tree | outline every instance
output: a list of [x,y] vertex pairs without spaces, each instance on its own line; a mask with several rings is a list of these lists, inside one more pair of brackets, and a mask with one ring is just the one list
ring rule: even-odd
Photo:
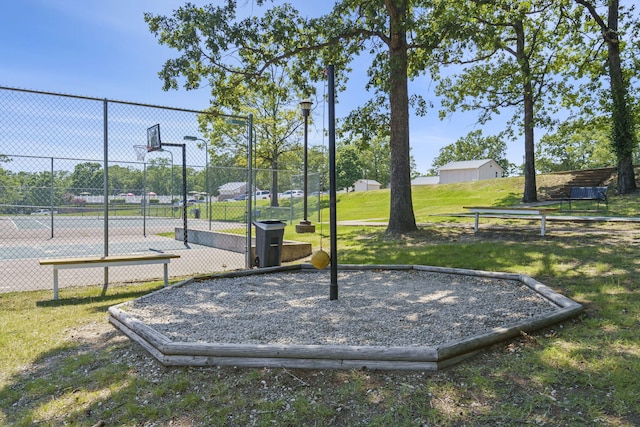
[[[362,178],[375,180],[380,183],[382,187],[388,187],[390,180],[390,152],[388,138],[377,137],[373,139],[359,151],[359,156],[364,172]],[[415,163],[411,162],[411,177],[414,177]]]
[[310,146],[308,152],[308,170],[310,174],[317,174],[319,183],[319,191],[328,191],[329,184],[328,169],[328,153],[323,146]]
[[72,192],[77,192],[86,191],[94,193],[102,193],[103,189],[103,171],[101,166],[99,163],[85,162],[76,165],[71,175],[71,180]]
[[441,148],[438,156],[432,161],[432,169],[428,172],[433,175],[437,175],[440,167],[450,162],[487,159],[493,159],[503,168],[506,176],[513,172],[515,166],[506,159],[506,150],[507,146],[501,135],[484,137],[481,130],[476,130],[459,139],[454,143]]
[[525,180],[523,202],[533,202],[537,200],[534,129],[551,123],[551,114],[561,94],[568,90],[567,86],[558,76],[565,63],[562,53],[564,41],[571,33],[570,27],[565,20],[559,18],[563,0],[534,0],[527,2],[514,2],[510,0],[486,1],[477,0],[468,4],[468,10],[460,10],[460,15],[469,17],[462,25],[468,29],[462,32],[471,38],[459,40],[457,47],[443,52],[443,62],[463,65],[463,70],[456,77],[440,79],[438,93],[447,96],[443,103],[445,111],[452,112],[458,109],[480,111],[479,123],[485,123],[494,115],[514,106],[514,114],[509,122],[510,129],[517,129],[524,135],[525,157]]
[[[577,4],[583,7],[588,15],[595,23],[607,51],[606,67],[610,81],[610,108],[612,124],[611,133],[612,147],[617,159],[618,179],[617,188],[620,195],[637,190],[633,166],[633,151],[637,146],[637,140],[633,114],[628,91],[629,82],[624,72],[621,54],[624,45],[621,38],[619,26],[621,9],[619,0],[607,0],[603,5],[606,10],[606,14],[598,13],[597,0],[574,0]],[[598,77],[601,70],[591,67],[584,67]]]
[[[4,206],[0,210],[1,213],[6,213],[10,212],[9,206],[16,204],[20,198],[20,184],[14,175],[9,171],[1,167],[0,168],[0,205]],[[0,161],[4,161],[3,158],[5,156],[0,156]]]
[[338,189],[344,189],[349,190],[357,180],[363,178],[363,166],[359,158],[357,146],[349,145],[344,145],[336,152],[336,185]]
[[[299,103],[302,98],[301,93],[295,90],[288,76],[285,68],[271,66],[262,78],[250,85],[244,82],[234,85],[229,84],[228,89],[224,94],[215,94],[216,109],[224,108],[227,113],[247,116],[251,114],[253,118],[255,165],[259,168],[267,168],[271,170],[270,194],[278,194],[278,175],[281,157],[287,153],[300,150],[302,118]],[[229,122],[228,118],[204,115],[200,118],[201,126],[215,149],[220,152],[233,151],[239,158],[246,158],[247,146],[245,129]],[[278,197],[271,197],[271,206],[278,206]]]
[[108,170],[109,186],[111,192],[118,193],[126,193],[143,187],[143,175],[142,171],[131,167],[125,167],[118,165],[111,165]]
[[[147,191],[152,191],[164,195],[173,195],[173,194],[177,188],[173,189],[173,181],[171,158],[158,156],[150,159],[146,169]],[[198,187],[205,188],[204,183],[204,176],[203,178],[203,185]]]
[[602,116],[592,120],[575,119],[563,122],[556,132],[544,135],[540,140],[536,150],[536,160],[537,170],[542,173],[576,170],[595,168],[608,167],[615,164],[615,156],[610,149],[610,125],[606,117]]
[[241,82],[254,86],[272,65],[287,67],[294,84],[310,94],[315,91],[309,82],[322,80],[326,64],[334,64],[338,73],[338,88],[343,84],[348,64],[360,53],[367,52],[372,55],[369,86],[384,94],[389,106],[390,161],[391,165],[390,184],[391,191],[390,216],[387,233],[402,233],[417,230],[412,204],[409,145],[409,106],[408,79],[417,76],[425,69],[428,54],[451,31],[456,31],[457,14],[446,1],[406,0],[386,0],[382,3],[365,0],[344,0],[336,2],[331,12],[318,18],[308,19],[302,17],[291,5],[286,4],[268,9],[261,18],[252,17],[236,21],[236,1],[229,0],[221,7],[187,5],[175,11],[172,17],[145,15],[151,31],[159,37],[159,41],[182,52],[178,58],[168,60],[160,73],[166,89],[178,87],[178,77],[185,77],[184,86],[188,89],[198,88],[202,79],[207,79],[214,93],[219,94]]

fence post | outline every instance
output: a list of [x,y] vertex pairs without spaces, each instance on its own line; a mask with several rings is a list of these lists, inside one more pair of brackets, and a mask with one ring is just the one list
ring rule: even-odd
[[250,113],[247,117],[248,133],[248,171],[247,194],[247,229],[246,268],[248,269],[252,268],[251,256],[252,234],[252,210],[251,197],[255,191],[253,187],[252,161],[253,129],[252,121],[254,116]]
[[[109,146],[108,141],[108,100],[104,98],[103,103],[103,155],[104,159],[103,168],[103,193],[105,201],[103,208],[104,214],[103,239],[104,240],[103,244],[104,248],[103,250],[104,256],[109,256],[109,227],[108,196],[109,185],[108,182],[108,166],[109,162],[108,151]],[[104,273],[102,294],[105,295],[109,281],[109,274],[108,267],[104,267]]]
[[51,179],[50,186],[50,199],[51,213],[50,217],[51,225],[51,232],[50,237],[53,238],[54,236],[54,206],[55,202],[54,197],[54,159],[55,158],[51,157],[51,172],[50,181]]

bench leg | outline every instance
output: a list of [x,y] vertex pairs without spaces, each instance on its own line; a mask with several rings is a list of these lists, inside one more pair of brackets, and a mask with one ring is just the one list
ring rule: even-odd
[[546,228],[546,215],[543,214],[541,217],[541,236],[545,236]]
[[57,268],[54,267],[53,272],[53,298],[54,300],[58,300],[58,272]]
[[474,232],[476,232],[477,234],[479,227],[479,213],[476,212],[475,215]]
[[168,263],[164,263],[163,265],[164,269],[164,287],[167,287],[168,285]]
[[108,289],[109,277],[108,267],[104,267],[103,286],[102,292],[101,296],[106,296],[107,290]]

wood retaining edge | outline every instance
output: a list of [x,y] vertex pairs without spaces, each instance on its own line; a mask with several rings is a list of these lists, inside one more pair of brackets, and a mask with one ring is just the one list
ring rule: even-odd
[[[521,282],[558,307],[558,310],[513,324],[508,327],[496,328],[486,333],[437,346],[403,347],[367,346],[252,344],[174,342],[120,308],[124,303],[109,308],[109,321],[145,349],[162,364],[168,366],[221,366],[349,369],[416,370],[437,370],[450,366],[474,355],[482,349],[503,341],[544,328],[578,315],[583,309],[582,305],[554,291],[531,277],[517,274],[425,266],[401,265],[341,265],[341,270],[373,270],[377,269],[400,270],[415,270],[516,280]],[[315,269],[309,264],[292,265],[231,272],[190,279],[168,288],[161,289],[157,292],[168,291],[196,280],[218,277],[235,277],[276,272]]]

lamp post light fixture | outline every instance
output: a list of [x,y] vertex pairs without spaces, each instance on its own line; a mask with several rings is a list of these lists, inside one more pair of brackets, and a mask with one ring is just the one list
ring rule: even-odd
[[204,144],[205,148],[206,157],[205,158],[205,188],[206,198],[205,196],[206,204],[206,215],[209,220],[209,230],[211,230],[211,210],[210,203],[209,180],[209,164],[208,166],[209,157],[208,144],[204,139],[198,138],[194,136],[184,136],[182,140],[193,141],[200,141]]
[[312,102],[310,99],[304,99],[299,103],[304,119],[304,140],[303,163],[303,168],[304,186],[303,190],[304,194],[304,200],[303,202],[304,206],[303,219],[300,223],[296,225],[296,233],[315,233],[315,226],[307,219],[308,183],[308,118],[311,110]]

